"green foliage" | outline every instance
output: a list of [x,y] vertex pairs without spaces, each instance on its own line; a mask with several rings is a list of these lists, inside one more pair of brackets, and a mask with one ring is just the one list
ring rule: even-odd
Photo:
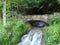
[[43,28],[45,29],[44,32],[45,37],[46,41],[45,39],[46,45],[55,45],[59,43],[60,43],[60,15],[55,15],[57,16],[52,16],[52,19],[51,17],[49,24],[50,22],[50,26],[48,27]]
[[0,11],[2,11],[2,4],[3,4],[1,0],[0,1]]
[[60,43],[60,15],[55,15],[57,16],[52,16],[52,19],[51,17],[49,24],[50,22],[50,26],[49,27],[45,27],[43,33],[44,31],[45,41],[46,45],[55,45],[59,43]]
[[60,4],[60,0],[58,0],[59,5]]
[[2,5],[2,1],[0,1],[0,8]]
[[[25,34],[30,26],[29,25],[25,23],[21,20],[22,21],[18,21],[16,24],[16,26],[14,26],[12,32],[13,34],[11,35],[15,38],[14,39],[13,41],[17,41],[15,42],[13,43],[15,43],[21,40],[20,39],[21,37],[23,37],[21,36]],[[18,29],[18,30],[17,31],[17,29]],[[17,39],[18,39],[19,40],[17,40]]]
[[9,42],[10,44],[9,40],[10,41],[8,33],[5,29],[1,29],[0,32],[0,45],[10,45]]
[[60,38],[60,24],[55,24],[57,25],[52,25],[48,27],[43,28],[45,29],[44,32],[46,45],[55,45],[59,42]]
[[16,15],[17,17],[18,13],[18,4],[19,6],[18,2],[20,1],[16,0],[7,0],[6,6],[7,12],[7,16],[11,17]]
[[50,20],[50,25],[59,24],[60,24],[60,15],[56,15],[58,16],[52,16],[52,18]]
[[50,0],[49,1],[47,0],[22,0],[20,4],[22,4],[20,5],[25,7],[23,8],[41,8],[39,7],[43,6],[48,3],[48,5],[52,3],[54,1]]
[[26,34],[26,33],[30,27],[30,25],[21,20],[16,20],[18,19],[14,20],[13,19],[9,21],[7,21],[7,24],[3,27],[0,29],[0,45],[16,45],[20,40],[23,35]]
[[39,6],[41,2],[42,4],[43,0],[22,0],[21,2],[21,6],[24,6],[26,8],[32,8],[39,7]]
[[[6,5],[7,9],[6,7],[7,11],[7,15],[16,15],[20,14],[21,10],[22,12],[27,10],[32,9],[39,8],[36,10],[38,10],[45,7],[46,8],[51,9],[49,8],[53,8],[53,5],[55,5],[57,1],[60,2],[60,0],[48,0],[50,1],[46,0],[7,0],[7,4],[6,2],[7,6]],[[3,8],[2,4],[3,0],[0,0],[0,9],[2,12],[2,6]]]
[[1,29],[3,25],[2,26],[2,21],[0,19],[0,29]]

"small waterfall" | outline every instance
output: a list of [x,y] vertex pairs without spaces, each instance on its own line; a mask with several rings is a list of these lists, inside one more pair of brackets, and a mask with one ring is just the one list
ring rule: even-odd
[[41,44],[42,42],[42,32],[40,28],[36,29],[38,28],[35,28],[33,29],[27,34],[22,37],[21,42],[17,45],[43,45]]

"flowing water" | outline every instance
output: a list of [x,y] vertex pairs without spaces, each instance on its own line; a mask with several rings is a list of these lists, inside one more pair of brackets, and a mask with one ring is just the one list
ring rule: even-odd
[[32,30],[27,34],[22,37],[21,42],[17,45],[42,45],[42,32],[40,28],[32,28],[34,29],[30,29]]

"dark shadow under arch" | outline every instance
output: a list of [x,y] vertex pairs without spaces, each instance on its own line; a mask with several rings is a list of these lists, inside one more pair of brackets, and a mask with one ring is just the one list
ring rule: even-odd
[[48,23],[41,20],[31,20],[26,22],[28,23],[33,27],[38,27],[43,28],[41,27],[49,26],[49,24]]

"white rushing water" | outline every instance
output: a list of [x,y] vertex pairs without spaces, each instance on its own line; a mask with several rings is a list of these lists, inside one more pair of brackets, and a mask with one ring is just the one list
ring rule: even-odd
[[34,28],[36,29],[33,29],[27,34],[22,37],[21,42],[17,45],[43,45],[41,44],[42,42],[42,32],[40,28],[38,29]]

